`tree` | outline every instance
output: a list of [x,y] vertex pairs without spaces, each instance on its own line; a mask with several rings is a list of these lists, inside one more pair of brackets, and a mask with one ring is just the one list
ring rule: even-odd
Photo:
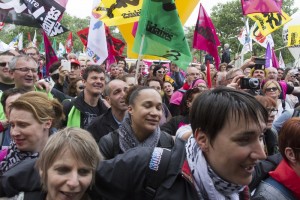
[[[211,18],[217,31],[218,36],[222,47],[225,43],[229,43],[233,55],[240,52],[242,48],[237,38],[237,36],[240,32],[241,29],[244,25],[241,5],[240,0],[234,0],[224,3],[220,3],[213,7],[211,14]],[[284,0],[283,3],[282,9],[290,16],[298,10],[298,8],[293,8],[294,0]],[[275,48],[283,47],[284,46],[282,38],[282,27],[280,29],[272,33],[273,38],[275,43]],[[259,45],[253,42],[253,53],[259,56],[264,55],[265,49]],[[292,62],[293,58],[289,52],[287,48],[281,49],[285,62]],[[194,27],[187,28],[186,36],[188,41],[191,46],[193,37]],[[249,21],[250,28],[254,23],[250,18]],[[245,58],[249,57],[252,55],[249,53],[245,55]],[[220,46],[220,51],[222,48]]]

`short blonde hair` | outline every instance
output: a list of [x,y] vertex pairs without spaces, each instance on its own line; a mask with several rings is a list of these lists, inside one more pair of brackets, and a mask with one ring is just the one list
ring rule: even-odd
[[278,82],[274,80],[268,80],[264,85],[262,91],[263,89],[263,93],[265,94],[267,87],[273,83],[274,85],[275,83],[275,85],[278,89],[278,90],[281,94],[281,90],[282,91],[280,86]]
[[43,172],[41,175],[41,182],[44,190],[47,191],[47,186],[46,184],[48,179],[47,174],[48,169],[52,166],[55,161],[64,151],[69,150],[77,160],[81,161],[92,168],[93,178],[91,184],[93,184],[95,180],[95,172],[99,162],[104,159],[100,153],[99,148],[95,140],[88,131],[78,128],[72,127],[72,128],[68,127],[61,130],[51,136],[48,140],[46,144],[37,161],[36,166],[37,169]]

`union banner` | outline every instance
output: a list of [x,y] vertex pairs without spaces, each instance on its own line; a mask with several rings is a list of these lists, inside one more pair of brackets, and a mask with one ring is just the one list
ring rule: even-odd
[[92,11],[97,14],[98,14],[98,18],[104,23],[108,26],[113,26],[130,23],[134,22],[139,20],[139,18],[143,1],[144,0],[121,0],[123,1],[115,0],[102,0],[98,7],[97,7]]

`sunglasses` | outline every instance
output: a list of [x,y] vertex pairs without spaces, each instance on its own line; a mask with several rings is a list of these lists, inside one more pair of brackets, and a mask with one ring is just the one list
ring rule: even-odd
[[85,87],[82,85],[80,85],[79,88],[81,90],[83,90]]
[[8,62],[0,62],[0,67],[6,67],[7,64],[8,66]]
[[157,71],[157,73],[161,74],[165,74],[165,71]]
[[272,88],[267,88],[265,89],[267,92],[276,91],[279,89],[276,87],[270,87]]

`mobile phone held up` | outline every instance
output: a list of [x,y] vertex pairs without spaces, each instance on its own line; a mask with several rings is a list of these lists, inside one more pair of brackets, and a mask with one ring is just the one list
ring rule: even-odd
[[61,60],[61,66],[62,66],[61,70],[64,71],[65,70],[69,72],[71,71],[71,62],[67,60]]

